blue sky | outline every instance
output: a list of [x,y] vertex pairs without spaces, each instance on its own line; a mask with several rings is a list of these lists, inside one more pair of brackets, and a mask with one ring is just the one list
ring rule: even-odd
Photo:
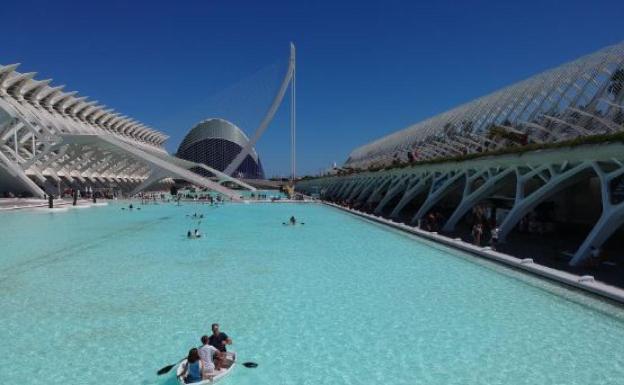
[[[297,44],[298,169],[303,173],[315,173],[337,160],[340,164],[354,147],[548,68],[623,40],[624,1],[481,1],[465,2],[440,0],[433,2],[399,1],[105,1],[20,1],[7,2],[0,7],[2,26],[0,37],[0,64],[22,63],[21,71],[38,71],[38,78],[51,78],[67,87],[171,135],[166,148],[173,153],[187,130],[197,121],[210,115],[209,98],[280,59],[287,60],[289,40]],[[288,108],[286,104],[257,146],[269,175],[289,173]],[[243,127],[249,134],[256,127]]]

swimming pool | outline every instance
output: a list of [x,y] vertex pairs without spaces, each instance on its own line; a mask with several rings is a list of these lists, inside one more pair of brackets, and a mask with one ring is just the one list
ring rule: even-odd
[[[239,367],[221,384],[464,384],[620,384],[624,374],[624,310],[526,275],[384,228],[319,204],[231,204],[215,208],[198,204],[142,206],[142,210],[122,211],[120,204],[51,214],[39,211],[2,213],[0,276],[0,384],[174,384],[172,376],[156,376],[157,369],[181,359],[215,321],[232,337],[240,360],[258,362],[257,369]],[[204,236],[197,240],[186,240],[186,231],[199,226]],[[293,214],[306,225],[291,227],[280,224]],[[201,223],[186,216],[195,212],[205,214]]]

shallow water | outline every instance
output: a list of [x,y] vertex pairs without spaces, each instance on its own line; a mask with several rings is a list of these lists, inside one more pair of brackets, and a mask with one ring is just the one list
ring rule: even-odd
[[[174,384],[173,375],[157,377],[155,371],[182,358],[215,321],[231,336],[240,360],[258,362],[255,370],[239,366],[222,384],[421,384],[621,384],[624,377],[624,310],[589,297],[349,216],[332,208],[305,204],[234,204],[213,208],[189,203],[180,207],[165,204],[142,206],[142,210],[122,211],[118,205],[49,214],[42,210],[1,214],[0,294],[0,384]],[[185,216],[196,211],[206,216],[198,225],[205,236],[196,240],[186,240],[185,233],[199,223]],[[293,227],[281,225],[292,213],[306,225]]]

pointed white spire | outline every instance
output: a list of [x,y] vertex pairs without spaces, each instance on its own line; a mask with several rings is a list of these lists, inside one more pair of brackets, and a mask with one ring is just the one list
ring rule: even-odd
[[23,94],[24,98],[30,101],[36,101],[38,96],[45,90],[48,85],[53,79],[45,79],[47,80],[35,81],[27,88],[25,88]]
[[5,82],[6,91],[17,99],[21,99],[22,93],[21,95],[22,89],[36,74],[36,72],[30,72],[32,73],[27,73],[16,75],[18,76],[9,77]]
[[19,67],[20,63],[16,63],[14,64],[9,65],[1,67],[0,68],[0,92],[4,92],[6,88],[4,83],[10,76],[14,71],[15,69]]

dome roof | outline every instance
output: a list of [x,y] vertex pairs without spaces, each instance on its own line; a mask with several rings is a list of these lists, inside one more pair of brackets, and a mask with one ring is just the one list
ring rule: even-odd
[[[241,129],[232,123],[226,120],[218,118],[211,118],[202,121],[195,125],[184,138],[178,149],[178,154],[184,153],[184,151],[195,143],[207,139],[221,139],[229,141],[238,145],[241,147],[245,147],[248,143],[249,139]],[[253,158],[254,161],[258,162],[258,156],[254,148],[252,148],[249,155]]]

